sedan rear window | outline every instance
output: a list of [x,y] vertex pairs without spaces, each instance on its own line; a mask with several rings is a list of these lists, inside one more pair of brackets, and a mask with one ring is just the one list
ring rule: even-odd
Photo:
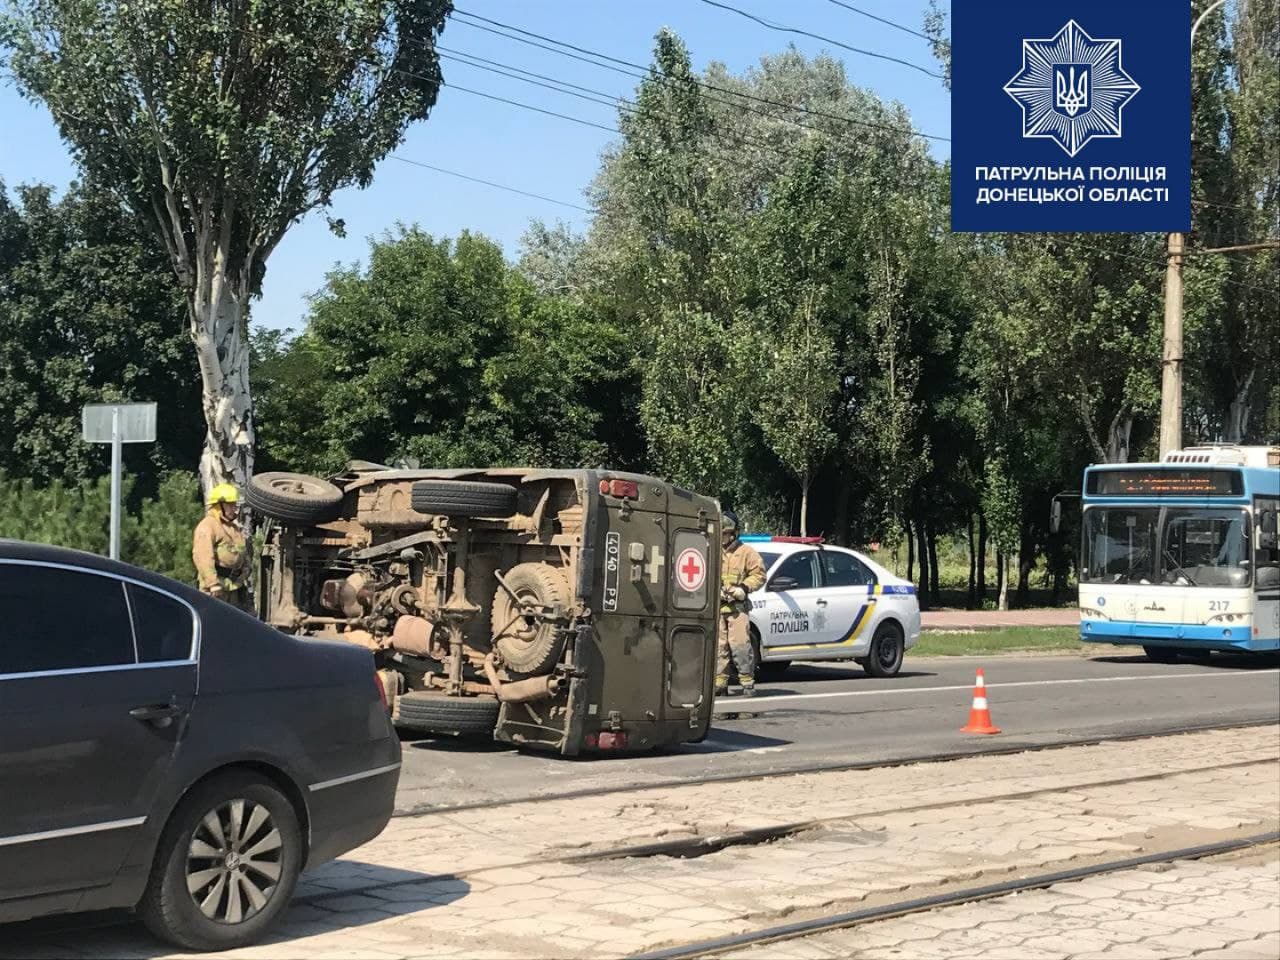
[[137,639],[139,660],[145,662],[183,661],[191,658],[194,635],[193,620],[190,610],[178,601],[148,588],[130,585],[129,592]]
[[875,577],[857,558],[849,554],[834,550],[821,550],[824,583],[830,587],[853,586],[863,586],[875,582]]
[[131,664],[136,661],[124,583],[108,577],[57,568],[22,564],[0,564],[0,608],[10,612],[0,622],[0,675],[71,670]]

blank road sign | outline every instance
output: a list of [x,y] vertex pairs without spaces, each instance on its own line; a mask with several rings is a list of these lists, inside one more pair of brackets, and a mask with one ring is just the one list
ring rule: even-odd
[[82,411],[83,439],[90,443],[112,443],[114,411],[119,410],[120,442],[125,443],[155,442],[156,412],[156,402],[142,403],[92,404],[84,406]]

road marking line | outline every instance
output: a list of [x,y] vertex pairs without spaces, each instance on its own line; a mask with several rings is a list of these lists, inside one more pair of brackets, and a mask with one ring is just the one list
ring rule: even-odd
[[[1058,679],[996,683],[987,689],[997,690],[1018,687],[1108,682],[1147,681],[1206,678],[1246,677],[1279,674],[1280,668],[1251,671],[1221,671],[1180,674],[1172,674],[1085,678]],[[727,706],[731,704],[745,712],[754,712],[761,707],[780,701],[879,695],[956,691],[973,689],[971,684],[908,688],[848,691],[808,694],[788,694],[777,696],[757,696],[753,703],[740,705],[732,698],[717,701],[716,706]]]

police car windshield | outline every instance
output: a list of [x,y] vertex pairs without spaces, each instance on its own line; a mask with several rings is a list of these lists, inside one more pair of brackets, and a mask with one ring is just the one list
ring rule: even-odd
[[777,561],[781,555],[779,553],[763,550],[758,551],[766,571],[770,570]]

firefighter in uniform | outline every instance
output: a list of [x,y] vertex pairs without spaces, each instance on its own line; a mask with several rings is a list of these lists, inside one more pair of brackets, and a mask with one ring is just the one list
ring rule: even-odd
[[751,643],[749,617],[750,605],[749,594],[764,586],[766,573],[764,565],[758,553],[739,539],[740,526],[737,514],[726,510],[722,516],[721,605],[718,623],[716,694],[727,694],[730,666],[735,666],[744,696],[754,696],[755,668],[755,652]]
[[208,499],[208,512],[195,529],[193,539],[193,559],[197,574],[199,590],[223,600],[247,612],[253,612],[248,587],[249,563],[246,539],[237,522],[239,510],[237,489],[231,484],[223,483],[215,486],[210,492]]

